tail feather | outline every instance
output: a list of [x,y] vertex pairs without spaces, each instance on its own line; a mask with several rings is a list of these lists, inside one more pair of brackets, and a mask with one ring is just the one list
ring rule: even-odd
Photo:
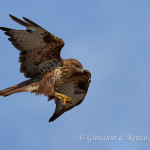
[[0,96],[1,96],[5,97],[15,93],[23,92],[26,91],[29,86],[35,86],[32,84],[34,84],[32,80],[31,79],[26,81],[25,81],[21,83],[15,85],[7,88],[3,90],[0,91]]

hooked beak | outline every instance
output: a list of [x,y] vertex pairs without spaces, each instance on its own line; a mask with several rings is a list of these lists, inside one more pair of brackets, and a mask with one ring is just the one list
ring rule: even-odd
[[83,74],[84,70],[83,68],[76,68],[76,72],[78,72]]
[[83,74],[84,69],[82,67],[81,72]]

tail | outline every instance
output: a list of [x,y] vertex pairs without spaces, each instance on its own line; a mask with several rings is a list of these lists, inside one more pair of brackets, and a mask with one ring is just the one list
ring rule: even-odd
[[10,87],[0,91],[0,96],[1,96],[5,97],[15,93],[23,92],[28,91],[28,88],[35,87],[35,82],[34,84],[32,79],[28,80],[23,82]]

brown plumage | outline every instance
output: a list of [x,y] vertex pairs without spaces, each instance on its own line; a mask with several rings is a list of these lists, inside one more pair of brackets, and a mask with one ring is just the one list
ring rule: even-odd
[[87,70],[83,70],[82,64],[78,61],[74,59],[62,59],[60,56],[60,52],[64,44],[63,40],[50,33],[41,27],[39,25],[24,17],[22,18],[26,21],[23,21],[11,15],[10,14],[11,19],[20,24],[26,27],[26,30],[18,30],[2,27],[0,29],[4,31],[7,36],[9,36],[9,40],[15,48],[17,48],[20,52],[19,62],[21,63],[20,72],[24,73],[25,78],[26,77],[31,79],[23,82],[0,91],[0,96],[8,96],[15,93],[22,92],[30,92],[38,94],[43,94],[49,98],[49,100],[54,99],[56,104],[56,108],[54,113],[52,117],[50,118],[49,122],[56,119],[65,112],[71,109],[75,106],[80,104],[83,100],[88,90],[89,85],[91,80],[91,73]]

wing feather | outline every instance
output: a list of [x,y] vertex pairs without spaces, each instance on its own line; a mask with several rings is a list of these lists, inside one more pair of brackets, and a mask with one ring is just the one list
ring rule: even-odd
[[55,111],[51,118],[50,117],[49,122],[53,121],[63,114],[64,112],[68,111],[74,107],[82,103],[85,97],[89,87],[89,85],[91,81],[91,74],[88,70],[84,70],[84,72],[82,73],[76,73],[71,77],[71,81],[67,82],[66,82],[56,89],[54,89],[59,91],[56,91],[67,96],[71,97],[74,102],[72,103],[66,103],[66,105],[63,105],[61,101],[59,99],[55,99],[56,106]]
[[22,18],[26,21],[23,21],[16,17],[12,15],[10,15],[11,19],[20,24],[26,27],[26,30],[18,30],[2,27],[0,27],[0,29],[5,31],[5,34],[10,38],[7,40],[11,41],[12,45],[20,51],[20,54],[19,61],[21,64],[20,71],[24,73],[25,77],[30,78],[37,77],[35,76],[40,76],[62,65],[62,60],[60,56],[60,52],[64,44],[63,40],[57,37],[44,29],[37,24],[30,20],[24,17]]
[[10,14],[9,13],[10,18],[21,25],[25,26],[25,27],[29,26],[29,24],[25,22],[14,16]]

